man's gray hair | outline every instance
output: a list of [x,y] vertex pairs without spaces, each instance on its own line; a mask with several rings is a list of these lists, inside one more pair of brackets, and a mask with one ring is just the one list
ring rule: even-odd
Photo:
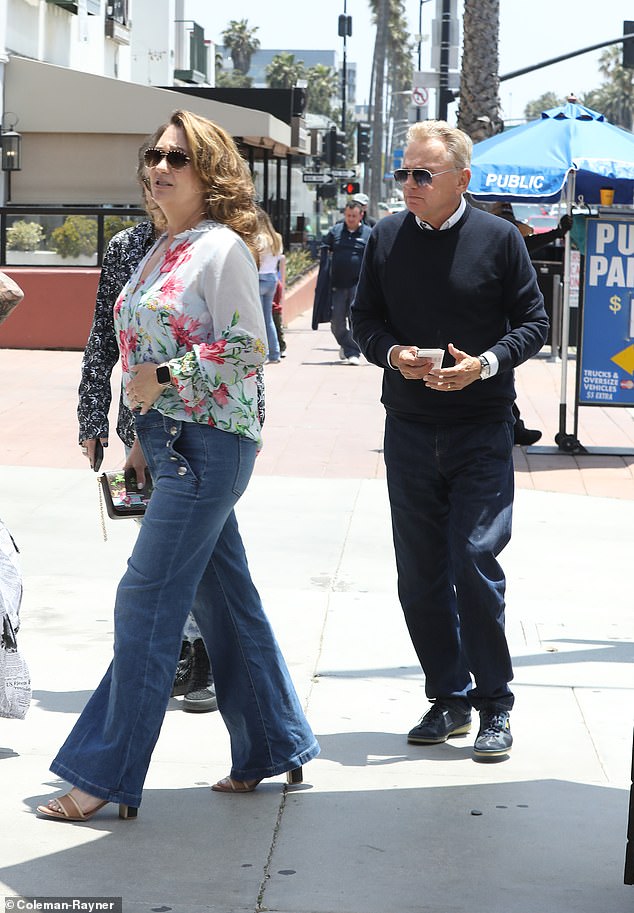
[[406,140],[407,144],[426,141],[432,139],[440,140],[445,146],[456,167],[461,168],[466,168],[470,166],[473,144],[469,136],[463,131],[450,125],[445,121],[433,120],[415,122],[408,129]]

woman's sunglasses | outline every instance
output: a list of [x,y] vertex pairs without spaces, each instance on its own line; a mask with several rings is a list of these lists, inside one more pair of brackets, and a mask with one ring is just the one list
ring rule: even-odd
[[173,149],[168,151],[154,147],[146,150],[144,154],[144,162],[147,167],[157,167],[164,157],[169,167],[175,170],[180,170],[190,163],[191,159],[187,154],[180,150]]
[[427,169],[396,169],[393,173],[394,180],[397,184],[404,185],[410,174],[419,186],[431,186],[433,177],[458,170],[457,168],[453,168],[438,172],[433,173]]

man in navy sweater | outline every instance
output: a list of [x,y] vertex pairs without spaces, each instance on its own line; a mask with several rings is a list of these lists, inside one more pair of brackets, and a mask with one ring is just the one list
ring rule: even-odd
[[[480,728],[473,748],[476,759],[496,759],[507,754],[513,744],[508,716],[515,700],[509,686],[514,674],[504,629],[505,577],[496,558],[510,539],[513,498],[513,369],[540,350],[547,338],[548,318],[523,238],[511,223],[469,206],[463,197],[470,180],[471,139],[442,121],[424,121],[411,125],[402,168],[393,175],[402,186],[407,210],[380,220],[369,240],[352,311],[353,333],[368,361],[383,368],[382,401],[386,410],[385,455],[400,599],[412,641],[425,674],[425,689],[432,706],[407,736],[413,744],[434,744],[470,731],[472,707],[480,713]],[[443,367],[437,368],[418,348],[444,349]]]

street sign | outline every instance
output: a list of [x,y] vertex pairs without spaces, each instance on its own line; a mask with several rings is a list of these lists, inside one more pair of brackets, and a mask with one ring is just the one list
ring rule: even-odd
[[412,100],[414,104],[420,107],[425,106],[428,102],[429,98],[429,94],[427,89],[422,87],[414,87],[412,93]]
[[331,169],[330,173],[333,178],[340,179],[351,179],[356,177],[356,169]]
[[305,172],[302,176],[302,180],[304,183],[325,184],[333,182],[333,175],[330,173],[312,172]]
[[[431,89],[438,90],[440,86],[440,73],[436,70],[430,70],[426,71],[415,71],[413,74],[413,87],[420,86],[425,86],[427,90]],[[460,72],[450,69],[447,75],[448,88],[454,90],[459,90],[460,86]]]

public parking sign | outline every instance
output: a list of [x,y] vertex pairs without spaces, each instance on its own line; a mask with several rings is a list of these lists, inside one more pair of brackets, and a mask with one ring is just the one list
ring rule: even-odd
[[585,273],[579,392],[579,403],[583,405],[599,405],[632,406],[634,402],[634,218],[588,218],[586,225]]

